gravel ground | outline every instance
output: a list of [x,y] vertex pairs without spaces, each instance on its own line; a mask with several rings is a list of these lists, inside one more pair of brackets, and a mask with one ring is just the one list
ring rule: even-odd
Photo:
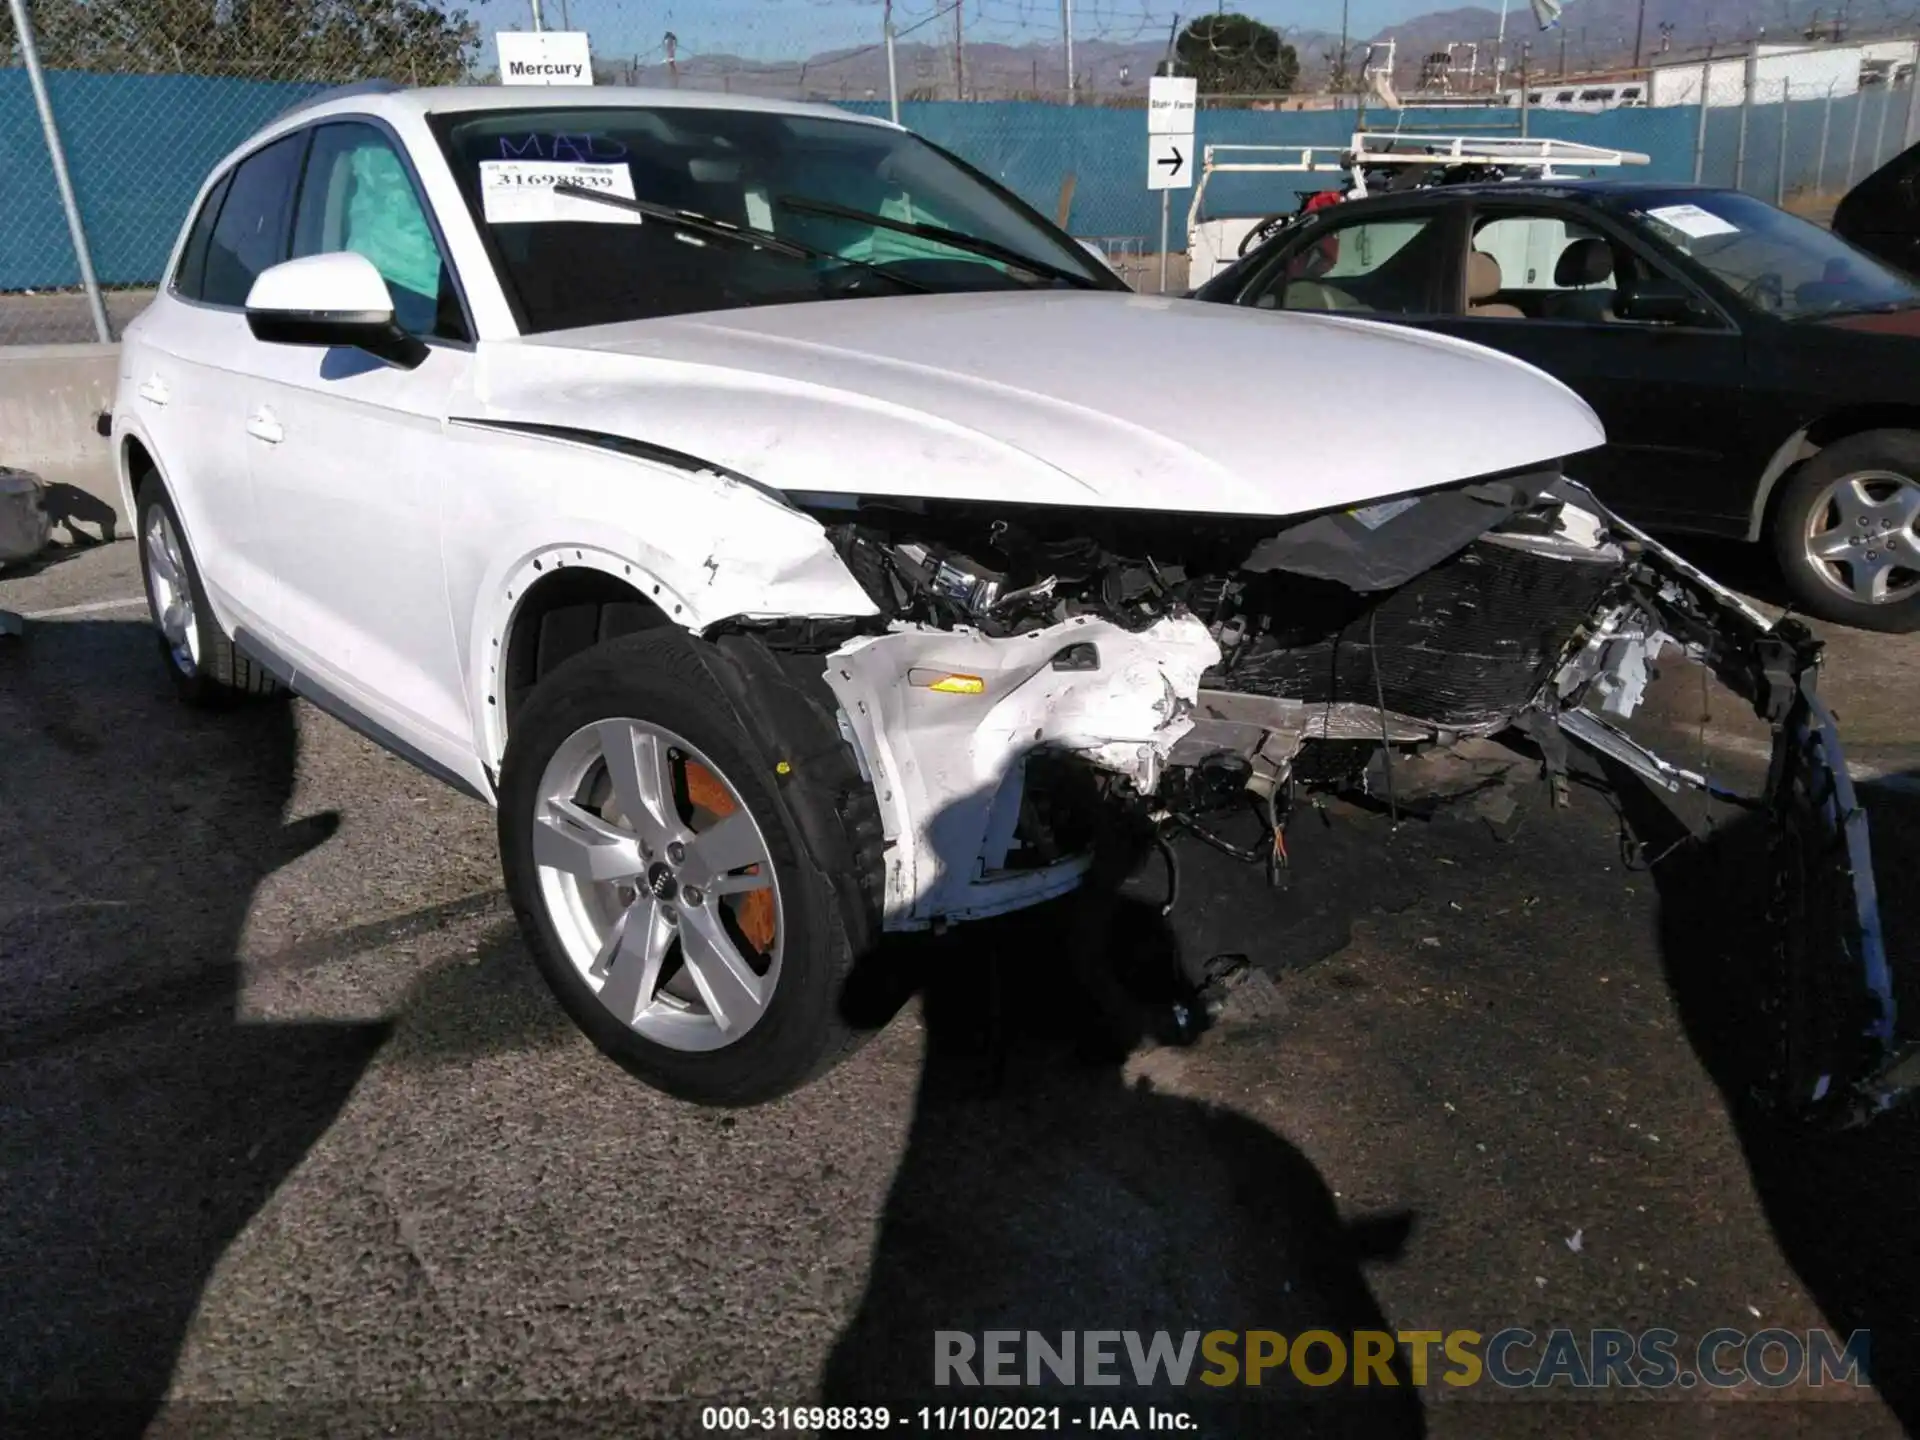
[[[114,1398],[124,1409],[37,1417],[55,1432],[195,1434],[698,1432],[698,1403],[886,1403],[927,1396],[934,1329],[1674,1328],[1870,1328],[1877,1387],[1581,1399],[1496,1397],[1490,1389],[1268,1391],[1264,1407],[1197,1409],[1201,1434],[1891,1436],[1920,1431],[1920,1134],[1906,1111],[1839,1139],[1772,1135],[1738,1105],[1732,1041],[1751,914],[1713,847],[1684,847],[1650,872],[1626,866],[1609,798],[1586,787],[1557,815],[1526,784],[1512,836],[1467,810],[1399,824],[1349,804],[1295,826],[1295,889],[1279,897],[1211,851],[1186,855],[1187,897],[1171,928],[1128,899],[1101,953],[1127,966],[1239,949],[1261,962],[1217,1026],[1189,1045],[1151,1038],[1166,1008],[1097,1009],[1062,960],[1066,913],[967,931],[901,958],[915,995],[856,1058],[802,1094],[752,1112],[706,1113],[642,1090],[576,1036],[536,980],[498,891],[492,817],[298,702],[208,716],[177,708],[138,610],[135,551],[118,543],[0,582],[0,606],[57,614],[0,650],[0,1276],[0,1405]],[[1828,686],[1868,788],[1895,945],[1912,954],[1920,640],[1834,633]],[[1650,723],[1724,776],[1753,775],[1765,734],[1682,666],[1663,677]],[[1742,820],[1723,811],[1716,845],[1739,854]]]

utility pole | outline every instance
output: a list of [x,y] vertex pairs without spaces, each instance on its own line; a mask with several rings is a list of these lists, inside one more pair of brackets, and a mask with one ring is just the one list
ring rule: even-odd
[[1644,35],[1646,20],[1647,0],[1639,0],[1634,50],[1633,69],[1639,71],[1643,64]]
[[896,37],[893,19],[893,0],[885,0],[883,30],[887,66],[890,118],[895,125],[899,124],[899,94],[896,52]]
[[957,101],[964,101],[964,44],[963,21],[963,0],[955,0],[952,9],[954,20],[954,71]]
[[1496,89],[1503,89],[1506,69],[1506,57],[1505,46],[1507,30],[1509,0],[1502,0],[1495,61]]
[[1342,0],[1341,36],[1334,78],[1336,85],[1342,90],[1347,89],[1347,69],[1350,45],[1349,11],[1350,7],[1350,0]]
[[532,27],[535,32],[541,32],[544,27],[541,0],[530,0],[531,17]]
[[1064,38],[1067,102],[1070,106],[1077,102],[1074,36],[1074,21],[1073,0],[1061,0],[1062,25]]

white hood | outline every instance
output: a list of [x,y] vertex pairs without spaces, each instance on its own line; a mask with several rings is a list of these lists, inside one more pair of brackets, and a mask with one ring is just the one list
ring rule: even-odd
[[894,297],[754,308],[577,330],[483,347],[476,385],[477,418],[560,425],[627,437],[689,454],[785,490],[1233,514],[1282,515],[1309,512],[1559,459],[1604,443],[1600,421],[1573,392],[1530,366],[1462,341],[1379,324],[1108,293],[1051,291]]

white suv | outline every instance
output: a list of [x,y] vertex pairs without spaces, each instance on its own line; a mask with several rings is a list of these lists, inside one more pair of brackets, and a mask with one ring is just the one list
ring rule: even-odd
[[544,974],[578,1024],[632,1071],[682,1096],[738,1104],[791,1089],[841,1050],[841,982],[882,935],[1030,906],[1078,886],[1113,815],[1196,829],[1253,822],[1267,855],[1300,786],[1350,781],[1378,748],[1445,743],[1546,712],[1588,739],[1636,703],[1663,605],[1735,646],[1755,644],[1765,622],[1557,479],[1559,458],[1602,442],[1593,413],[1559,383],[1490,351],[1427,335],[1132,295],[1102,262],[990,180],[900,128],[828,109],[677,92],[458,89],[403,93],[372,85],[296,107],[218,165],[191,212],[157,300],[127,332],[113,429],[164,653],[183,694],[198,702],[289,688],[498,810],[506,883]]

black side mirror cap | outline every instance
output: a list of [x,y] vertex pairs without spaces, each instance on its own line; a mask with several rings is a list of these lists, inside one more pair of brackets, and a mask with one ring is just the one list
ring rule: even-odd
[[322,312],[249,309],[246,313],[251,334],[263,343],[329,348],[344,347],[359,349],[395,367],[410,370],[418,367],[430,353],[424,342],[400,328],[389,311]]

